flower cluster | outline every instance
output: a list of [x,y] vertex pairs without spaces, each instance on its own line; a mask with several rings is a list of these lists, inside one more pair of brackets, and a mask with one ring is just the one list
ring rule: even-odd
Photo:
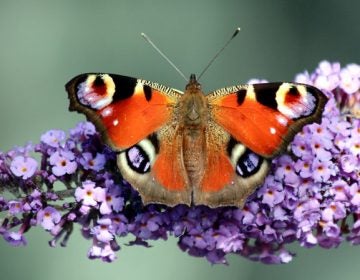
[[26,245],[25,233],[35,226],[41,226],[53,236],[48,244],[66,246],[75,223],[80,225],[83,237],[92,241],[88,254],[88,258],[110,262],[116,259],[116,251],[120,250],[119,238],[131,234],[135,239],[127,245],[141,245],[148,247],[151,240],[167,239],[169,235],[177,238],[180,249],[192,256],[205,257],[210,263],[226,263],[226,255],[232,253],[269,264],[290,262],[294,254],[287,250],[286,245],[296,241],[302,246],[309,248],[318,245],[324,248],[334,248],[345,240],[355,245],[360,243],[360,120],[356,118],[360,111],[360,66],[351,64],[342,69],[338,63],[333,64],[323,61],[313,74],[305,73],[297,75],[295,81],[315,85],[330,95],[321,122],[308,125],[296,136],[289,147],[289,153],[273,159],[271,171],[262,186],[249,197],[243,209],[224,207],[213,209],[203,206],[190,207],[182,205],[171,207],[155,204],[144,206],[138,193],[122,178],[116,167],[116,155],[101,142],[99,135],[91,123],[80,123],[66,135],[62,130],[51,130],[42,135],[39,144],[15,148],[7,152],[0,152],[0,233],[7,242],[14,246]]

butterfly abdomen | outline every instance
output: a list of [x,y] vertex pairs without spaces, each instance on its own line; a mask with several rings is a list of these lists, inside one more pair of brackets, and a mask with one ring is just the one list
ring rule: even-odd
[[204,154],[205,154],[204,149],[205,141],[204,134],[199,131],[195,132],[193,130],[185,129],[183,136],[183,160],[184,168],[186,171],[188,178],[189,184],[193,187],[199,186],[202,176],[203,178],[203,173],[205,161]]

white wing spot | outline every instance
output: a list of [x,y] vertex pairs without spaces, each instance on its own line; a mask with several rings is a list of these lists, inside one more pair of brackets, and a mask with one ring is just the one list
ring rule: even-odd
[[116,118],[113,122],[113,125],[116,126],[119,124],[118,118],[117,120]]
[[107,117],[111,115],[112,115],[113,111],[114,110],[110,107],[106,108],[101,112],[101,114],[103,117]]
[[277,120],[281,125],[286,126],[288,122],[288,120],[283,116],[279,115],[275,118],[277,118]]
[[274,135],[276,134],[276,129],[273,127],[270,128],[270,133]]

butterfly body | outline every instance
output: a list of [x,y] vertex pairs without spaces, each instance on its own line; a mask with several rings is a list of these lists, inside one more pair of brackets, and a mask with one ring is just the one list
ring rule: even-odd
[[179,124],[177,129],[178,133],[182,139],[181,152],[180,156],[182,161],[188,182],[192,189],[199,188],[200,183],[203,176],[204,167],[206,160],[205,155],[206,151],[205,146],[206,141],[205,137],[206,125],[209,119],[206,99],[201,90],[200,84],[196,80],[195,76],[192,75],[184,93],[184,94],[179,101],[180,109],[180,117]]
[[275,83],[252,85],[242,85],[220,89],[207,95],[203,93],[195,75],[191,76],[184,93],[149,81],[111,74],[102,74],[90,73],[80,75],[72,79],[66,86],[70,100],[70,109],[84,113],[97,127],[107,144],[118,153],[117,163],[122,176],[139,191],[144,203],[161,203],[172,206],[178,204],[203,204],[213,207],[232,205],[242,207],[248,197],[263,181],[269,169],[269,159],[283,152],[292,138],[305,124],[319,120],[326,101],[325,94],[313,87],[299,84],[285,83]]

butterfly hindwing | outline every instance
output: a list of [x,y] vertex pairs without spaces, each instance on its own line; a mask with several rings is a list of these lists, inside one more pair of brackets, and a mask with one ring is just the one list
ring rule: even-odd
[[319,120],[327,99],[321,91],[314,87],[302,84],[288,83],[264,83],[266,84],[243,85],[218,90],[210,94],[208,98],[211,110],[211,115],[214,120],[238,141],[254,152],[265,157],[270,158],[282,152],[293,137],[306,123],[314,122]]
[[194,190],[194,204],[204,204],[213,207],[226,206],[233,205],[241,207],[243,206],[248,196],[261,184],[269,170],[269,165],[268,160],[252,152],[241,143],[236,140],[220,126],[210,120],[206,135],[206,161],[204,175],[198,188]]
[[125,178],[134,188],[138,190],[141,195],[144,204],[153,203],[162,203],[168,205],[175,205],[181,203],[190,205],[191,201],[191,192],[183,166],[181,162],[181,139],[176,132],[171,126],[166,125],[155,133],[123,152],[119,153],[117,161],[121,173]]

